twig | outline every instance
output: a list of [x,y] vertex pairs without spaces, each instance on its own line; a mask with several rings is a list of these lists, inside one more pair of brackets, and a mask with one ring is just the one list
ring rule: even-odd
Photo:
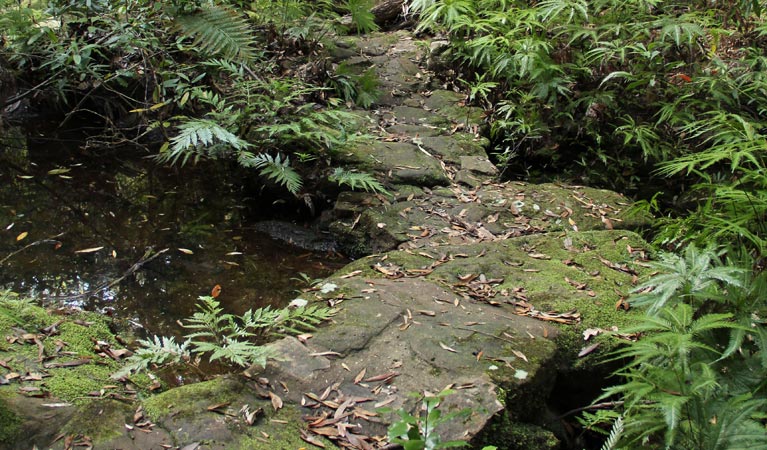
[[39,240],[31,243],[11,253],[5,257],[0,261],[0,266],[4,263],[9,259],[14,256],[31,247],[43,244],[61,244],[61,241],[54,239],[60,237],[66,233],[63,232],[59,234],[46,239]]
[[102,291],[110,288],[120,283],[126,278],[140,269],[144,265],[155,259],[170,249],[166,248],[153,254],[151,249],[147,250],[144,255],[118,278],[103,284],[94,289],[78,294],[66,296],[52,296],[47,298],[51,300],[70,300],[93,296],[94,295]]

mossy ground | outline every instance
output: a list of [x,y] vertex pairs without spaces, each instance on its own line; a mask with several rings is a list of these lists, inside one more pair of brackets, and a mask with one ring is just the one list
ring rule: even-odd
[[15,441],[21,430],[22,419],[6,405],[7,400],[4,398],[8,395],[0,388],[0,444],[9,444],[15,442]]
[[[275,411],[269,400],[255,396],[253,390],[242,380],[234,376],[228,376],[175,388],[147,399],[143,403],[144,409],[149,418],[165,427],[182,442],[185,436],[183,430],[206,428],[211,429],[221,428],[210,435],[220,436],[219,444],[225,444],[227,449],[238,450],[294,449],[308,446],[300,437],[300,429],[303,422],[299,408],[290,404]],[[252,412],[260,408],[263,413],[251,427],[236,412],[246,403]],[[225,405],[226,414],[221,415],[207,410],[209,405]],[[329,448],[336,448],[330,441],[319,439]]]
[[[105,317],[87,312],[77,312],[65,315],[51,315],[42,308],[27,302],[21,308],[16,300],[0,302],[5,313],[0,323],[0,336],[19,336],[25,333],[36,335],[43,345],[46,357],[44,366],[39,360],[39,347],[30,340],[18,339],[15,343],[5,346],[2,357],[13,371],[20,374],[33,373],[41,373],[47,375],[40,381],[23,383],[26,385],[39,387],[50,395],[63,400],[78,403],[86,402],[90,394],[115,383],[109,377],[120,366],[118,361],[98,355],[95,349],[96,342],[103,342],[114,348],[119,347]],[[55,367],[55,365],[83,359],[89,359],[90,363],[72,367]],[[41,330],[56,324],[56,331],[47,336],[41,334]],[[24,323],[23,327],[19,327],[19,322]]]

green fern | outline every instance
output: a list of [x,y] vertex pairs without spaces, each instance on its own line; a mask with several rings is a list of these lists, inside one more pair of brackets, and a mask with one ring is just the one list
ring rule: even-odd
[[132,356],[126,359],[124,367],[112,376],[117,379],[126,376],[133,372],[145,371],[154,366],[185,363],[190,364],[195,368],[197,363],[192,361],[192,354],[207,354],[210,362],[220,360],[241,367],[257,364],[265,367],[267,359],[275,356],[273,351],[259,343],[271,332],[278,335],[295,334],[312,330],[335,314],[336,310],[318,305],[311,305],[299,308],[272,309],[268,307],[248,311],[240,317],[225,312],[219,301],[210,296],[201,296],[197,305],[197,311],[189,318],[183,321],[184,328],[192,330],[180,345],[171,338],[154,336],[152,340],[138,340],[140,346]]
[[176,18],[175,23],[181,33],[194,38],[194,46],[199,47],[205,52],[214,56],[219,56],[231,61],[250,63],[256,59],[257,53],[254,47],[254,38],[247,20],[235,10],[227,6],[221,5],[209,4],[190,14],[183,14]]
[[238,150],[244,150],[252,145],[230,132],[214,121],[207,119],[185,119],[178,127],[179,133],[171,139],[170,144],[163,147],[157,157],[160,162],[175,164],[181,161],[181,165],[185,165],[191,157],[196,162],[200,159],[207,156],[215,156],[215,145],[222,144]]
[[603,445],[600,450],[614,450],[618,448],[617,445],[622,435],[624,430],[623,425],[623,417],[619,416],[614,422],[609,435],[607,439]]
[[241,152],[237,161],[244,167],[251,167],[259,169],[261,175],[266,177],[285,187],[291,193],[295,195],[299,192],[302,186],[302,180],[300,175],[291,167],[289,157],[283,157],[279,154],[275,157],[265,153],[256,155],[246,152]]
[[341,168],[336,168],[333,173],[329,178],[329,180],[336,183],[340,186],[347,185],[353,190],[362,189],[368,192],[380,193],[390,195],[390,194],[381,183],[376,180],[373,176],[367,173],[363,173],[348,171]]
[[175,342],[174,337],[162,337],[154,335],[151,339],[137,341],[140,346],[133,355],[125,359],[123,368],[111,375],[112,379],[119,379],[128,376],[132,373],[146,371],[152,366],[160,366],[170,364],[179,364],[185,362],[189,362],[191,358],[191,354],[189,349],[190,341],[188,340],[180,344]]
[[379,30],[378,26],[375,22],[375,17],[370,10],[374,5],[373,0],[346,0],[345,7],[349,12],[351,16],[352,22],[358,34],[363,34]]
[[648,314],[655,314],[671,300],[693,302],[697,299],[699,304],[704,301],[718,298],[720,285],[742,287],[744,270],[736,267],[722,265],[720,261],[720,254],[711,248],[700,250],[692,243],[685,248],[683,256],[669,253],[661,255],[660,261],[651,263],[652,267],[662,272],[644,283],[636,287],[633,291],[639,293],[631,296],[631,303],[635,306],[649,306]]

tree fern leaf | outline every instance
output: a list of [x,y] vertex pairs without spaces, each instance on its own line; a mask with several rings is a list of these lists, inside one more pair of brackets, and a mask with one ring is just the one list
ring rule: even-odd
[[176,18],[176,25],[182,34],[192,37],[195,45],[200,47],[204,51],[215,56],[219,56],[231,61],[246,63],[254,61],[256,57],[256,52],[254,46],[254,39],[246,19],[228,6],[209,4],[190,14],[185,14]]

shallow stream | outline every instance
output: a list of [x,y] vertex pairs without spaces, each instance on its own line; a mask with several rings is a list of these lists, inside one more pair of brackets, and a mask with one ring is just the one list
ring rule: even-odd
[[[47,307],[70,305],[103,312],[126,320],[152,334],[182,334],[177,321],[193,314],[196,297],[209,294],[216,284],[222,288],[218,298],[229,312],[240,313],[266,305],[285,306],[306,283],[297,279],[302,272],[312,279],[327,276],[347,261],[327,252],[311,252],[273,240],[253,227],[258,221],[272,218],[270,208],[258,208],[246,188],[220,164],[200,164],[177,168],[162,167],[136,149],[108,152],[84,148],[84,140],[51,133],[43,135],[11,128],[0,131],[0,286],[42,301]],[[162,249],[168,250],[153,258]]]

